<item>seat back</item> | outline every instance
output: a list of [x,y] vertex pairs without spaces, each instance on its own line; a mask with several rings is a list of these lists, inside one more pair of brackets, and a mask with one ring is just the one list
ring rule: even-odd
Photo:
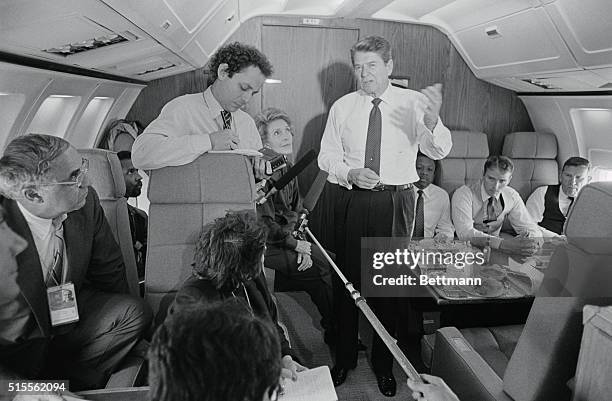
[[[504,374],[504,391],[517,401],[554,400],[568,400],[571,395],[565,383],[574,375],[579,351],[582,332],[582,309],[585,304],[606,305],[612,303],[611,290],[609,286],[612,255],[612,217],[600,212],[612,209],[612,183],[593,183],[583,188],[577,199],[566,224],[567,244],[560,245],[555,251],[545,272],[543,282],[517,345]],[[606,249],[601,242],[609,244]]]
[[550,133],[528,132],[514,132],[505,136],[502,154],[509,157],[513,160],[515,168],[509,185],[518,191],[525,202],[529,196],[537,187],[545,185],[554,185],[558,183],[557,142],[556,137]]
[[127,208],[127,201],[125,197],[125,183],[120,162],[115,152],[98,149],[80,149],[80,154],[89,161],[88,179],[98,195],[107,220],[117,242],[120,246],[124,261],[129,288],[132,295],[139,296],[137,267],[134,253]]
[[148,195],[150,199],[148,244],[145,273],[145,297],[151,306],[156,317],[156,323],[162,322],[177,290],[191,273],[195,245],[203,226],[219,217],[223,217],[227,211],[251,210],[255,213],[253,200],[256,192],[251,163],[248,157],[232,154],[204,154],[194,161],[184,166],[162,168],[151,172]]
[[446,158],[439,160],[436,175],[436,180],[437,184],[448,192],[451,198],[455,189],[465,184],[470,185],[479,180],[482,176],[484,163],[489,154],[489,149],[486,134],[478,132],[462,131],[452,131],[451,133],[453,144],[452,148]]

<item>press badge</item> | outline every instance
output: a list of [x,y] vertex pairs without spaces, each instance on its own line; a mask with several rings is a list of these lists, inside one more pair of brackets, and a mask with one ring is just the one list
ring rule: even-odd
[[64,324],[75,322],[79,320],[78,310],[74,284],[72,283],[65,283],[60,285],[47,288],[48,302],[52,327]]

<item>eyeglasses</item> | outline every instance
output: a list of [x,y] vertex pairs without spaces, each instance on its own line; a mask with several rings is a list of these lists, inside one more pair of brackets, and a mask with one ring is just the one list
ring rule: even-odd
[[82,187],[85,178],[89,168],[89,163],[88,159],[82,158],[82,164],[77,175],[76,175],[72,181],[58,182],[53,182],[43,183],[37,184],[40,186],[44,186],[67,185],[75,185],[79,187]]

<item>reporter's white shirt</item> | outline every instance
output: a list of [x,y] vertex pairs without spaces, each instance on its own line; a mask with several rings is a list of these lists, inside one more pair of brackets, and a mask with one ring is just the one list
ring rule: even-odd
[[[223,128],[223,124],[220,113],[222,108],[213,95],[210,87],[202,93],[190,94],[177,97],[166,104],[162,109],[159,116],[146,127],[142,134],[137,137],[132,148],[132,161],[135,167],[144,170],[188,164],[212,148],[209,134],[219,131]],[[240,110],[231,113],[232,117],[232,128],[239,136],[239,148],[259,150],[263,147],[260,136],[253,120],[247,113]]]

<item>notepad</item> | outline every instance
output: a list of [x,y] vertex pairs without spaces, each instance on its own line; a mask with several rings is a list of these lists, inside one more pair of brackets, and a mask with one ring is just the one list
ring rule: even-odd
[[328,366],[322,366],[298,373],[298,381],[285,380],[284,385],[284,393],[279,397],[279,401],[337,401],[338,399],[332,380],[329,368]]
[[264,156],[259,151],[251,149],[235,149],[231,150],[211,150],[207,152],[209,153],[224,154],[238,154],[246,156],[251,156],[260,157]]

